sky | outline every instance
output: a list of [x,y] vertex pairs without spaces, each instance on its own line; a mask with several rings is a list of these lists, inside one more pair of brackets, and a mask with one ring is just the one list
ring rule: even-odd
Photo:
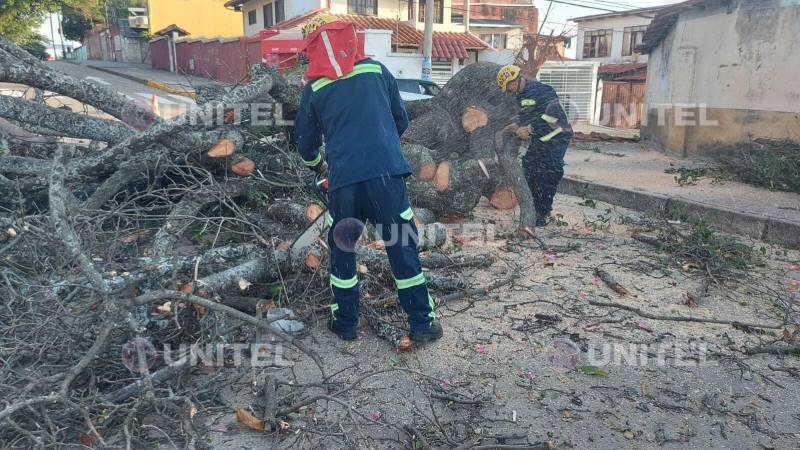
[[[575,6],[548,0],[534,0],[534,3],[539,10],[540,20],[540,26],[550,6],[550,12],[542,29],[543,34],[548,34],[552,31],[556,34],[564,33],[569,36],[576,36],[576,24],[568,20],[571,18],[604,13],[608,10],[618,11],[663,5],[678,3],[685,0],[563,0],[564,2],[583,5],[591,5],[595,7]],[[567,50],[566,57],[575,58],[576,50],[573,39],[573,45]]]

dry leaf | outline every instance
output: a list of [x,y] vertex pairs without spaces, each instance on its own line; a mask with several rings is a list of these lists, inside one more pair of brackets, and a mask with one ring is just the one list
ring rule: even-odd
[[92,431],[91,435],[82,432],[78,432],[78,441],[84,446],[89,448],[93,448],[93,445],[96,439],[96,435]]
[[196,406],[194,405],[192,405],[190,409],[190,418],[194,418],[196,415],[198,411]]
[[280,241],[276,246],[276,248],[280,250],[287,251],[290,249],[290,243],[285,241]]
[[399,350],[397,351],[406,351],[410,349],[412,345],[412,343],[409,337],[407,336],[402,336],[399,341],[397,349]]
[[290,424],[287,422],[280,420],[278,422],[280,429],[280,431],[288,431],[290,427]]
[[236,419],[239,424],[251,429],[263,431],[265,428],[265,422],[257,418],[244,408],[237,408],[235,411],[236,415]]
[[8,228],[6,232],[8,236],[12,238],[16,236],[17,234],[16,230],[14,228],[10,227],[11,228]]
[[252,287],[252,283],[244,279],[240,279],[238,282],[239,289],[243,291],[248,289],[251,285]]
[[158,306],[157,309],[161,314],[170,314],[171,310],[171,301],[168,301]]
[[194,284],[193,282],[189,282],[185,284],[183,284],[180,288],[180,292],[187,294],[192,294],[194,290]]
[[366,265],[362,264],[359,264],[358,267],[358,272],[362,274],[365,274],[369,272],[369,271]]

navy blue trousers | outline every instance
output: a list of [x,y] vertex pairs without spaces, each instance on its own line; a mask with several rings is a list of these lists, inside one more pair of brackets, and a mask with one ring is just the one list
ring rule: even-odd
[[545,143],[533,138],[528,150],[523,159],[523,166],[526,177],[533,196],[537,217],[543,217],[551,212],[554,198],[559,184],[564,174],[564,158],[569,142],[553,141]]
[[426,330],[435,317],[433,301],[428,292],[417,249],[418,233],[408,200],[404,178],[400,176],[385,176],[339,188],[329,194],[328,200],[332,223],[328,235],[328,241],[331,253],[330,270],[330,281],[333,297],[331,308],[333,318],[341,330],[353,330],[357,327],[359,314],[359,288],[355,248],[367,221],[373,224],[383,240],[398,290],[399,301],[408,316],[410,328],[413,332]]

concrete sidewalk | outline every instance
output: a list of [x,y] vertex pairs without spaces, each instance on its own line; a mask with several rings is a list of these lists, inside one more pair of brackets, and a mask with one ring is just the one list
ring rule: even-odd
[[695,185],[681,186],[676,183],[674,174],[664,173],[669,168],[696,168],[709,166],[706,162],[670,158],[639,143],[591,143],[572,145],[566,156],[565,177],[559,188],[560,192],[571,195],[578,195],[638,210],[680,211],[695,220],[701,219],[723,231],[742,234],[753,238],[800,248],[800,194],[771,191],[737,182],[700,179]]
[[162,70],[153,69],[149,64],[126,63],[98,60],[83,60],[73,62],[82,65],[118,76],[153,87],[149,81],[154,81],[167,87],[173,89],[194,92],[194,86],[217,84],[214,80],[189,75],[174,73]]

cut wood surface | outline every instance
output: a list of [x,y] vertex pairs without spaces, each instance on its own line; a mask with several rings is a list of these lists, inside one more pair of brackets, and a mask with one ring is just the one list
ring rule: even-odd
[[225,158],[230,156],[234,154],[235,150],[235,144],[232,140],[227,138],[223,138],[214,145],[207,153],[209,157],[216,158]]
[[486,125],[488,122],[488,115],[485,110],[479,107],[471,106],[465,109],[462,115],[462,127],[467,133],[471,133],[475,130]]
[[240,176],[247,177],[251,176],[255,170],[255,163],[248,158],[241,157],[243,158],[238,159],[235,163],[231,165],[231,170],[236,174]]
[[502,185],[492,193],[489,199],[490,204],[495,208],[501,210],[512,210],[517,206],[518,202],[516,195],[511,187],[507,185]]
[[439,164],[437,168],[433,179],[433,183],[437,192],[441,192],[446,190],[449,188],[450,180],[450,165],[448,161],[444,161]]

